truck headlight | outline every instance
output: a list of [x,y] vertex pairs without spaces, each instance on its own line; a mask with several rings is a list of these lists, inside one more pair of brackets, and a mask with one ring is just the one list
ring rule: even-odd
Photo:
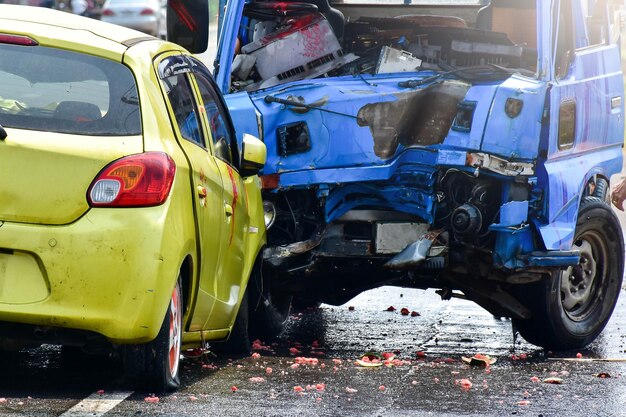
[[273,203],[269,201],[264,201],[263,203],[264,217],[264,221],[266,228],[266,229],[270,229],[271,227],[274,223],[276,216],[276,209]]

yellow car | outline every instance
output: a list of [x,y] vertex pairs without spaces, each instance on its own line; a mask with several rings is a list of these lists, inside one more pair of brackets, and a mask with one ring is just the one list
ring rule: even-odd
[[[259,268],[259,255],[266,238],[258,172],[265,162],[265,145],[253,136],[237,137],[226,106],[208,70],[181,47],[129,29],[44,8],[0,4],[0,282],[0,349],[7,351],[49,342],[88,352],[110,347],[122,357],[125,371],[136,386],[156,391],[174,389],[179,385],[179,361],[181,349],[206,346],[208,342],[226,340],[232,332],[231,349],[249,347],[248,331],[264,332],[264,326],[276,326],[286,319],[286,310],[271,304]],[[248,304],[255,315],[248,320]]]

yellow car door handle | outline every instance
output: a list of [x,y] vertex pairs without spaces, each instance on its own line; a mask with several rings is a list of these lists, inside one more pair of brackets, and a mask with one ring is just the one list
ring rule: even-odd
[[226,203],[225,202],[224,207],[226,218],[226,222],[229,223],[230,223],[233,213],[233,209],[231,205]]
[[203,186],[197,186],[197,192],[199,197],[202,198],[206,198],[207,196],[207,191],[205,187]]

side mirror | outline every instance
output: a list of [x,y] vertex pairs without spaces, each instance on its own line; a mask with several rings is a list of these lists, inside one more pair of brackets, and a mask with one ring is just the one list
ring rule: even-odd
[[166,18],[167,30],[167,40],[178,44],[194,54],[205,52],[208,46],[209,24],[209,11],[208,0],[167,0],[167,14]]
[[249,134],[244,134],[243,138],[240,170],[240,174],[242,177],[246,177],[258,174],[263,167],[266,161],[266,146],[261,140]]

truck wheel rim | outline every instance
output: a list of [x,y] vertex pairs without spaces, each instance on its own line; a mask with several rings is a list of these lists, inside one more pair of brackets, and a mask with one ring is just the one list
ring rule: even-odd
[[580,251],[580,260],[578,265],[567,268],[561,273],[561,303],[566,314],[573,320],[578,321],[583,320],[592,312],[599,301],[598,297],[605,285],[606,267],[602,267],[608,259],[607,248],[601,237],[589,232],[576,239],[572,248]]

